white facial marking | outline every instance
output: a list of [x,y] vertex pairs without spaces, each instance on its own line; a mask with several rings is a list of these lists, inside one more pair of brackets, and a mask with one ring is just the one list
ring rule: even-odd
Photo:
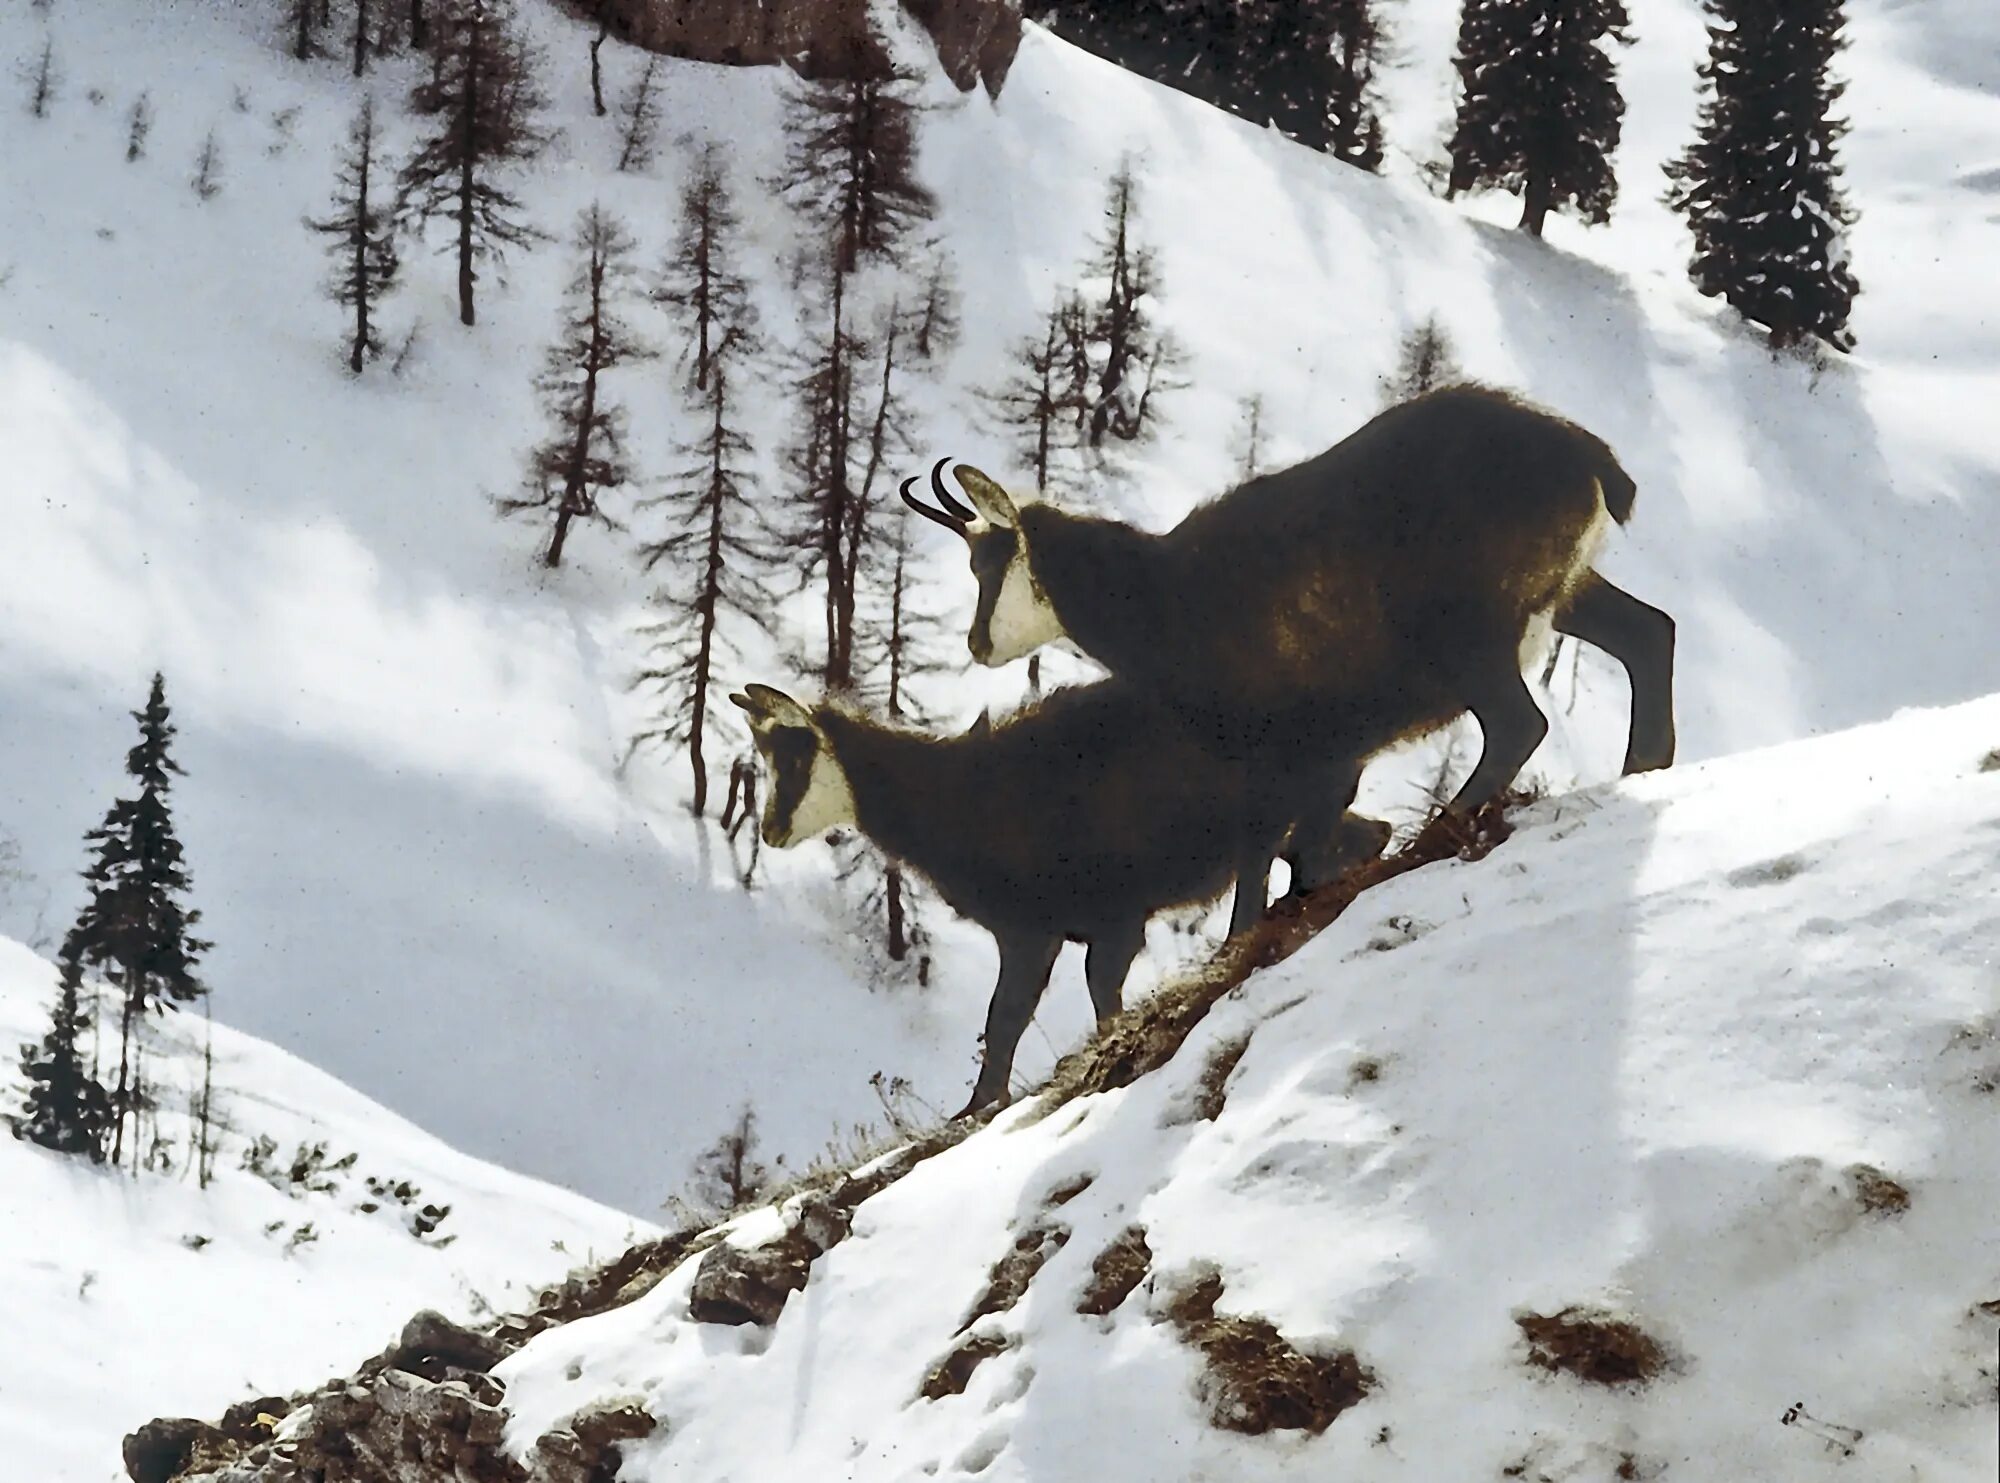
[[1064,629],[1054,609],[1034,580],[1025,554],[1017,553],[1008,563],[988,626],[991,649],[982,662],[989,667],[1001,666],[1065,635]]
[[790,832],[780,847],[789,847],[798,842],[815,837],[829,829],[853,822],[856,818],[854,800],[844,771],[823,743],[815,753],[806,790],[792,816]]

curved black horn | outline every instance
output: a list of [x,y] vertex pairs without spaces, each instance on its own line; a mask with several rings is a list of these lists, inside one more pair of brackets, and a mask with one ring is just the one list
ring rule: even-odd
[[912,490],[917,481],[917,476],[912,476],[900,485],[900,493],[903,500],[912,510],[926,518],[945,527],[962,536],[965,532],[965,522],[924,505],[913,495]]
[[977,512],[953,496],[946,488],[941,477],[943,468],[951,462],[950,458],[940,459],[931,472],[932,489],[941,506],[962,521],[969,523],[980,518]]

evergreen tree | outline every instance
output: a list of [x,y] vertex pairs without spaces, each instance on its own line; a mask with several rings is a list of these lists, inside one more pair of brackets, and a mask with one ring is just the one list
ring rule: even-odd
[[616,168],[621,172],[645,170],[652,162],[656,148],[658,124],[658,105],[656,93],[656,80],[659,57],[649,53],[644,68],[627,93],[620,107],[624,122],[621,131],[621,150]]
[[696,363],[690,408],[701,421],[701,432],[677,446],[690,462],[674,474],[669,490],[646,503],[664,514],[665,531],[640,551],[645,569],[664,578],[653,599],[658,617],[642,630],[648,641],[647,664],[634,686],[652,692],[657,719],[632,745],[686,743],[692,773],[691,812],[704,817],[708,792],[707,740],[718,727],[732,740],[741,741],[731,709],[711,706],[716,671],[736,658],[731,634],[748,629],[769,633],[769,585],[776,558],[773,539],[753,496],[756,480],[743,461],[753,447],[737,424],[737,388],[749,383],[759,345],[752,308],[733,269],[736,219],[714,151],[705,154],[683,194],[681,232],[663,296],[674,307]]
[[84,1009],[81,969],[75,958],[66,955],[61,959],[58,992],[48,1031],[39,1045],[25,1044],[20,1047],[20,1067],[27,1089],[23,1113],[9,1120],[16,1136],[60,1153],[82,1155],[100,1164],[105,1160],[113,1113],[111,1096],[84,1062],[81,1046],[83,1033],[94,1018],[94,995],[91,1010]]
[[734,267],[734,240],[739,224],[717,149],[710,145],[703,153],[682,190],[680,222],[673,254],[653,292],[655,300],[675,311],[687,334],[695,387],[706,388],[714,348],[725,333],[734,328],[740,339],[752,330],[747,282]]
[[856,331],[846,293],[847,274],[832,271],[826,322],[799,354],[800,369],[792,381],[798,409],[797,432],[787,460],[795,480],[780,539],[795,556],[800,578],[821,585],[824,628],[823,658],[816,667],[822,686],[830,692],[847,691],[854,682],[852,635],[859,575],[849,563],[849,552],[867,526],[855,464],[857,429],[866,429],[866,412],[858,401],[857,377],[863,376],[873,348]]
[[981,394],[994,427],[1011,437],[1014,462],[1030,471],[1036,488],[1045,493],[1073,492],[1081,485],[1073,463],[1082,441],[1078,433],[1089,411],[1088,316],[1080,298],[1073,291],[1059,298],[1046,316],[1039,332],[1015,341],[1009,377]]
[[1381,386],[1385,404],[1396,404],[1463,378],[1450,338],[1434,313],[1412,329],[1402,342],[1396,371],[1382,379]]
[[1830,76],[1831,63],[1844,44],[1842,0],[1804,0],[1776,7],[1745,0],[1708,0],[1710,55],[1700,72],[1706,88],[1697,141],[1669,168],[1669,203],[1688,219],[1695,241],[1690,273],[1700,293],[1723,297],[1746,318],[1767,327],[1775,348],[1814,338],[1843,351],[1854,344],[1847,322],[1859,285],[1849,266],[1845,230],[1856,218],[1840,189],[1836,146],[1849,127],[1830,112],[1845,88]]
[[1138,238],[1138,189],[1130,159],[1120,164],[1108,187],[1104,233],[1086,270],[1087,284],[1100,286],[1090,307],[1088,338],[1094,382],[1082,420],[1089,447],[1100,448],[1107,434],[1131,442],[1146,434],[1153,393],[1166,388],[1161,376],[1173,363],[1172,349],[1154,330],[1149,302],[1158,286],[1154,254]]
[[1378,13],[1377,0],[1324,0],[1332,27],[1327,105],[1327,152],[1370,173],[1380,170],[1384,149],[1377,77],[1388,41]]
[[137,161],[144,157],[147,138],[151,129],[152,117],[149,91],[142,91],[134,101],[128,120],[126,159],[128,163]]
[[1238,436],[1238,455],[1237,478],[1239,483],[1245,483],[1256,477],[1268,467],[1266,460],[1266,411],[1262,395],[1254,395],[1242,400]]
[[533,451],[521,494],[498,501],[503,512],[551,511],[554,519],[542,556],[545,567],[559,567],[573,521],[581,519],[618,526],[602,505],[602,494],[629,484],[633,474],[624,453],[624,414],[601,382],[606,372],[653,355],[618,316],[618,301],[632,292],[635,274],[631,264],[632,240],[617,220],[595,203],[581,214],[572,242],[585,259],[566,292],[564,325],[536,382],[554,426],[549,437]]
[[319,38],[320,29],[328,22],[324,0],[284,0],[286,25],[291,37],[290,51],[295,60],[305,61],[324,55]]
[[758,1141],[753,1112],[746,1106],[727,1131],[695,1160],[692,1196],[698,1207],[725,1215],[750,1203],[770,1182],[769,1170],[755,1157]]
[[1607,221],[1617,192],[1610,160],[1619,139],[1624,106],[1617,87],[1614,61],[1602,44],[1607,39],[1627,45],[1629,20],[1623,0],[1464,0],[1455,65],[1461,81],[1461,95],[1450,150],[1449,194],[1490,185],[1524,196],[1523,228],[1539,237],[1548,211],[1568,207],[1593,225]]
[[37,120],[46,118],[60,86],[60,72],[54,60],[52,36],[45,35],[43,46],[35,59],[21,66],[17,73],[28,89],[28,112]]
[[905,70],[887,67],[849,80],[797,83],[788,95],[784,123],[788,157],[778,189],[817,229],[832,255],[834,273],[845,277],[871,257],[896,261],[906,233],[935,214],[935,200],[916,178],[916,75]]
[[498,182],[502,170],[534,158],[546,140],[535,124],[535,113],[544,104],[535,56],[518,35],[508,0],[451,0],[436,41],[434,76],[415,90],[412,106],[438,117],[435,132],[421,144],[399,173],[399,215],[422,224],[443,216],[453,222],[461,323],[474,325],[475,262],[502,260],[502,248],[530,246],[541,235],[519,218],[521,202]]
[[115,801],[101,825],[86,837],[96,855],[84,874],[90,897],[63,944],[63,962],[99,970],[121,996],[119,1073],[111,1094],[114,1120],[113,1162],[122,1157],[128,1125],[145,1105],[143,1088],[134,1072],[135,1031],[147,1011],[196,1000],[207,993],[196,974],[197,959],[210,945],[192,935],[201,913],[182,905],[190,886],[182,847],[175,834],[168,795],[172,776],[182,773],[169,752],[174,733],[161,675],[155,674],[145,708],[133,714],[140,727],[140,741],[127,755],[126,770],[140,784],[136,798]]
[[336,302],[354,308],[355,319],[349,359],[350,370],[359,375],[367,357],[379,354],[382,346],[371,319],[371,310],[394,285],[399,267],[390,212],[371,196],[377,155],[372,99],[365,98],[350,131],[348,151],[341,162],[332,214],[324,218],[307,218],[307,227],[329,238],[328,249],[335,267],[328,289]]

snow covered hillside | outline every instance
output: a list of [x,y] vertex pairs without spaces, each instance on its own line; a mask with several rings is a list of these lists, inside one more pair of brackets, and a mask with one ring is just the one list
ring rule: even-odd
[[[825,851],[779,860],[753,897],[731,887],[725,848],[686,822],[679,758],[613,771],[637,718],[626,692],[644,589],[624,543],[589,530],[554,581],[531,567],[532,531],[497,521],[486,495],[511,487],[540,424],[529,387],[571,259],[557,246],[517,255],[469,332],[454,322],[449,261],[422,256],[389,312],[391,338],[422,325],[404,375],[345,376],[319,250],[298,220],[324,208],[356,89],[334,63],[300,67],[280,55],[257,7],[59,4],[0,12],[0,59],[38,56],[46,29],[64,84],[48,120],[0,107],[0,820],[34,879],[0,897],[0,930],[59,934],[75,907],[79,841],[111,796],[131,710],[159,665],[182,728],[179,805],[222,1018],[295,1050],[460,1146],[634,1210],[650,1210],[743,1104],[795,1167],[837,1130],[879,1111],[869,1074],[903,1075],[937,1107],[963,1097],[993,961],[979,933],[948,930],[931,992],[870,994],[845,926],[824,913]],[[1984,0],[1858,0],[1848,71],[1860,354],[1809,377],[1689,290],[1654,168],[1686,139],[1700,33],[1694,0],[1659,0],[1638,17],[1618,222],[1599,235],[1556,224],[1546,247],[1495,226],[1507,203],[1443,204],[1402,178],[1371,180],[1030,31],[999,104],[932,79],[921,153],[965,299],[967,336],[928,410],[927,437],[1015,482],[971,402],[1087,249],[1110,168],[1136,150],[1162,279],[1159,318],[1186,350],[1188,386],[1112,504],[1157,525],[1228,483],[1239,403],[1263,395],[1274,460],[1312,453],[1369,415],[1402,332],[1438,311],[1473,373],[1515,386],[1604,434],[1639,479],[1639,513],[1606,570],[1680,619],[1681,740],[1690,761],[1985,692],[2000,684],[1993,532],[2000,528],[1999,287],[1978,265],[2000,259],[2000,75]],[[562,136],[522,186],[536,224],[558,235],[593,197],[621,211],[657,261],[686,163],[704,141],[723,144],[747,214],[767,327],[781,340],[797,328],[784,274],[794,229],[760,181],[778,167],[780,76],[680,63],[664,68],[668,147],[650,177],[615,174],[616,139],[589,111],[583,29],[534,4]],[[1389,124],[1394,144],[1428,154],[1448,100],[1449,0],[1410,0]],[[1622,748],[1623,685],[1589,656],[1543,762],[1557,783],[1608,777]],[[670,371],[627,378],[640,466],[662,469],[679,412]],[[1077,966],[1064,961],[1021,1061],[1031,1075],[1088,1022]],[[959,716],[1021,684],[1013,674],[946,684],[935,698]],[[187,178],[211,130],[222,153],[222,193],[202,203]],[[155,119],[145,159],[125,161],[127,110],[150,87]],[[772,396],[754,422],[770,489],[787,414]],[[1408,805],[1411,773],[1388,768],[1363,804]],[[965,600],[962,556],[937,539],[943,593]],[[412,74],[393,62],[372,83],[398,105]],[[607,48],[614,90],[640,60]],[[397,151],[411,122],[382,109]]]
[[[1754,1479],[1979,1483],[1997,1468],[2000,1205],[2000,697],[1547,800],[1520,813],[1515,836],[1483,861],[1437,863],[1377,886],[1293,957],[1231,989],[1178,984],[1122,1021],[1110,1041],[1172,1048],[1159,1069],[1135,1076],[1113,1049],[958,1141],[936,1134],[712,1231],[647,1243],[543,1302],[493,1370],[339,1376],[288,1402],[278,1432],[223,1428],[178,1483],[270,1483],[374,1458],[372,1477],[480,1476],[697,1483],[775,1478],[1229,1480]],[[1206,1002],[1205,1018],[1160,1013]]]
[[[0,1134],[0,1303],[8,1338],[0,1347],[0,1443],[9,1479],[81,1483],[118,1475],[118,1438],[155,1411],[207,1414],[252,1398],[285,1393],[381,1349],[419,1307],[464,1319],[531,1304],[534,1287],[623,1248],[649,1228],[604,1206],[461,1154],[284,1051],[219,1025],[214,1029],[214,1105],[222,1133],[209,1189],[187,1171],[186,1101],[202,1081],[204,1036],[200,1016],[169,1012],[145,1037],[147,1065],[161,1108],[158,1128],[172,1145],[164,1171],[123,1177]],[[12,1112],[18,1100],[13,1050],[43,1032],[56,975],[50,965],[14,943],[0,939],[0,1101]]]
[[[1962,1483],[1994,1476],[2000,1248],[2000,700],[1988,700],[1539,803],[1488,860],[1433,866],[1373,891],[1304,951],[1221,1002],[1162,1072],[1055,1109],[1028,1102],[867,1201],[769,1329],[692,1323],[693,1258],[628,1307],[546,1333],[501,1365],[517,1448],[593,1403],[640,1403],[658,1430],[624,1449],[628,1483],[766,1478],[1109,1479],[1872,1479]],[[1353,1367],[1272,1364],[1254,1342],[1215,1346],[1185,1296],[1206,1277],[1216,1316],[1321,1360],[1351,1351],[1366,1395],[1341,1394]],[[738,1242],[770,1239],[774,1222],[744,1223]]]

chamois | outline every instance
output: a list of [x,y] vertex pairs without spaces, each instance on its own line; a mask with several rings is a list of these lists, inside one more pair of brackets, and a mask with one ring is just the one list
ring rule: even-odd
[[[1471,711],[1484,733],[1482,758],[1446,809],[1463,819],[1501,792],[1541,742],[1548,724],[1521,675],[1522,650],[1548,625],[1619,658],[1632,682],[1626,773],[1668,766],[1674,755],[1672,618],[1599,577],[1590,567],[1608,525],[1629,520],[1637,488],[1605,444],[1586,430],[1488,387],[1443,387],[1387,410],[1315,459],[1246,481],[1157,536],[1115,521],[1013,502],[995,482],[963,463],[954,470],[972,508],[948,494],[938,464],[930,480],[940,508],[926,507],[903,485],[905,502],[966,540],[980,593],[967,644],[975,660],[996,666],[1065,636],[1117,675],[1164,699],[1252,781],[1241,831],[1234,932],[1262,914],[1269,863],[1289,824],[1305,889],[1321,883],[1357,849],[1379,849],[1387,828],[1347,814],[1363,764],[1378,751]],[[1280,792],[1311,772],[1320,766],[1304,797]]]
[[948,738],[886,727],[834,705],[804,706],[775,689],[755,684],[729,698],[748,713],[755,742],[772,776],[761,825],[764,842],[780,849],[851,821],[889,855],[929,879],[949,905],[993,934],[1001,968],[987,1015],[982,1066],[963,1116],[1005,1098],[1015,1052],[1065,939],[1085,943],[1087,986],[1099,1023],[1120,1011],[1123,983],[1152,913],[1220,896],[1232,879],[1241,804],[1241,770],[1223,764],[1156,698],[1112,680],[1057,691],[1028,711]]

